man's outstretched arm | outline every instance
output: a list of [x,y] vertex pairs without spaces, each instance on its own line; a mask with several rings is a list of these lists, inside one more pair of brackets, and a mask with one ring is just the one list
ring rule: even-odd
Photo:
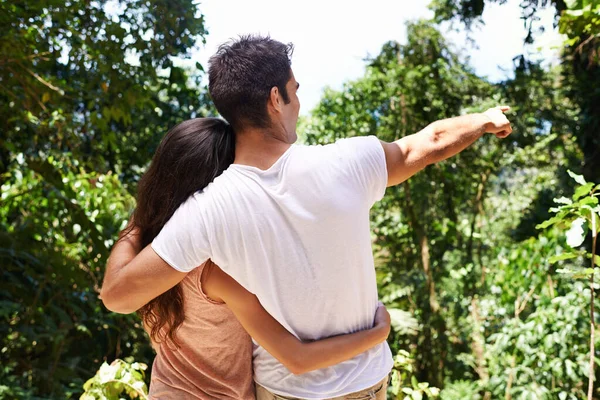
[[510,124],[504,113],[511,108],[504,106],[500,106],[488,110],[483,113],[473,114],[437,121],[432,123],[418,133],[403,138],[391,143],[381,142],[385,153],[388,176],[387,186],[396,185],[406,180],[419,171],[423,169],[428,165],[444,160],[462,151],[473,143],[485,133],[491,133],[500,138],[508,136],[512,131]]
[[135,227],[114,245],[109,258],[101,292],[101,298],[105,306],[111,311],[124,314],[135,312],[151,300],[170,289],[182,280],[187,274],[176,270],[170,266],[148,245],[145,249],[141,250],[139,243],[139,236]]

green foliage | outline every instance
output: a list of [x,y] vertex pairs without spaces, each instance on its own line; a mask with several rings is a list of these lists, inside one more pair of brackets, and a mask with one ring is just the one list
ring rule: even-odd
[[556,272],[569,274],[575,277],[591,277],[594,273],[594,261],[600,257],[592,257],[593,251],[589,253],[585,251],[576,251],[575,249],[583,244],[587,233],[591,231],[591,236],[595,239],[600,231],[600,207],[599,203],[600,191],[600,185],[586,182],[583,177],[568,170],[569,174],[579,185],[571,199],[564,197],[553,199],[559,205],[550,210],[556,214],[536,227],[540,229],[544,229],[554,225],[564,229],[569,228],[565,233],[567,245],[574,250],[555,255],[550,258],[549,262],[554,263],[560,261],[584,257],[593,261],[590,268],[563,268]]
[[[501,347],[498,354],[488,354],[488,374],[480,375],[487,396],[533,398],[579,398],[585,395],[581,382],[586,374],[589,379],[587,398],[593,398],[595,345],[594,329],[596,322],[593,311],[594,304],[596,247],[598,202],[595,185],[586,183],[584,177],[569,172],[579,185],[571,199],[564,197],[572,183],[566,182],[566,173],[560,172],[557,176],[560,186],[553,190],[547,187],[539,191],[511,236],[515,239],[522,240],[531,235],[533,226],[544,228],[555,225],[565,230],[567,248],[578,248],[584,241],[587,230],[592,232],[591,252],[572,250],[562,251],[562,241],[545,254],[552,254],[544,263],[559,263],[560,267],[549,266],[547,275],[549,286],[547,294],[538,294],[537,302],[547,308],[540,308],[523,323],[521,310],[526,313],[528,307],[516,307],[515,320],[505,323],[508,331],[488,336],[494,345],[486,350],[493,351],[496,338],[509,338],[507,343],[531,341],[531,349],[539,337],[525,334],[519,327],[534,328],[548,337],[554,336],[551,332],[561,326],[580,326],[585,323],[581,317],[582,302],[577,303],[571,294],[564,293],[564,288],[572,285],[572,278],[590,277],[591,314],[592,320],[588,332],[591,342],[589,367],[587,372],[582,362],[584,337],[575,335],[561,336],[561,350],[551,364],[566,369],[567,373],[546,369],[552,345],[537,347],[535,356],[528,354],[526,349],[513,345]],[[521,0],[523,18],[529,33],[524,42],[532,43],[536,34],[535,27],[538,9],[551,4],[559,17],[560,32],[567,35],[561,68],[555,72],[561,81],[556,96],[572,104],[555,114],[556,106],[561,107],[560,102],[549,108],[543,102],[539,104],[541,112],[527,112],[527,120],[535,124],[551,122],[557,133],[571,132],[583,154],[583,166],[573,157],[574,153],[569,150],[571,139],[563,140],[563,154],[569,160],[566,164],[581,170],[586,179],[592,181],[600,179],[598,117],[599,91],[589,89],[600,85],[599,33],[600,21],[598,1],[539,1]],[[486,4],[504,2],[500,0],[434,0],[431,5],[438,21],[459,19],[469,28],[474,21],[479,21]],[[540,69],[521,56],[515,70],[515,78],[508,87],[507,97],[516,99],[518,105],[525,104],[527,98],[538,101],[549,96],[541,97],[522,83],[528,82],[541,89],[544,85],[539,86]],[[511,364],[508,369],[515,374],[497,379],[494,375],[508,366],[501,356],[510,347],[512,353]],[[539,283],[532,286],[529,292],[518,283],[519,279],[512,279],[513,288],[524,288],[527,294],[523,299],[528,303],[538,290]],[[552,309],[544,298],[558,302],[560,298],[567,299],[563,309]],[[554,272],[563,274],[556,285],[551,278]],[[501,366],[494,371],[494,363],[500,361]],[[520,332],[519,339],[510,336],[515,332]],[[551,198],[560,204],[552,208]],[[563,294],[555,299],[555,290]],[[555,214],[551,217],[547,211],[548,207]],[[469,355],[465,359],[469,361],[475,358]],[[538,153],[528,153],[535,158]],[[566,341],[570,345],[562,347]]]
[[536,310],[522,319],[517,317],[507,320],[498,332],[489,337],[490,344],[487,359],[491,378],[488,387],[494,398],[504,398],[508,393],[512,398],[555,399],[581,399],[585,394],[582,382],[587,378],[587,357],[586,350],[589,337],[589,323],[586,311],[589,291],[580,284],[576,284],[571,287],[571,291],[563,296],[552,298],[541,296],[536,300]]
[[200,86],[201,68],[191,71],[182,62],[205,36],[204,19],[191,0],[113,1],[71,1],[20,2],[0,1],[0,117],[3,123],[0,133],[0,261],[2,265],[0,272],[0,398],[75,398],[82,392],[82,385],[98,368],[104,360],[130,356],[150,363],[153,353],[137,317],[112,314],[103,307],[99,297],[99,287],[110,248],[134,207],[132,194],[136,182],[166,130],[181,120],[209,112],[204,89]]
[[[562,13],[559,23],[560,33],[568,35],[567,46],[573,46],[577,44],[583,47],[582,42],[588,40],[587,44],[600,36],[600,1],[594,0],[569,0],[565,2],[568,8]],[[593,61],[598,62],[599,54],[592,54]]]
[[148,399],[148,390],[144,380],[144,372],[148,367],[144,364],[135,362],[131,364],[119,359],[118,359],[109,364],[103,363],[95,376],[87,381],[84,385],[85,392],[80,398],[80,400],[117,400],[121,399],[123,393],[127,394],[130,399]]
[[25,3],[0,1],[0,67],[0,117],[4,122],[0,144],[0,176],[5,173],[16,154],[41,157],[39,151],[67,151],[83,163],[101,172],[118,169],[130,179],[136,178],[133,168],[144,166],[165,130],[181,120],[205,111],[205,101],[198,73],[191,75],[181,66],[179,59],[186,57],[206,33],[203,18],[191,0],[114,1],[108,2],[104,0],[92,2],[73,0]]
[[100,303],[98,296],[102,273],[113,239],[126,221],[133,206],[133,200],[115,175],[90,172],[78,167],[78,161],[70,158],[59,159],[50,157],[42,163],[18,157],[21,161],[8,172],[9,178],[2,187],[0,254],[2,261],[0,316],[3,320],[0,330],[3,364],[0,379],[10,390],[4,398],[11,398],[10,391],[21,390],[32,395],[41,394],[63,397],[78,392],[84,379],[90,376],[102,360],[124,351],[129,354],[148,355],[150,350],[136,318],[129,316],[118,316],[107,312]]
[[[464,23],[466,27],[470,29],[474,23],[480,23],[487,4],[505,4],[508,0],[431,0],[429,7],[435,12],[435,20],[438,22],[457,19]],[[529,33],[525,39],[526,43],[532,43],[534,39],[536,16],[537,12],[541,9],[550,6],[554,6],[558,14],[566,8],[568,3],[573,3],[573,1],[557,0],[520,0],[520,6],[522,13],[522,18]]]
[[[524,43],[532,43],[537,35],[543,34],[543,30],[535,28],[539,11],[548,6],[554,6],[559,22],[560,32],[567,36],[562,54],[562,69],[561,73],[568,99],[578,106],[580,110],[573,120],[577,127],[573,132],[584,155],[583,174],[590,181],[600,181],[600,158],[597,153],[600,146],[600,138],[597,133],[600,122],[598,104],[600,104],[600,95],[598,91],[589,89],[600,86],[600,0],[521,0],[522,18],[529,32]],[[475,22],[480,22],[486,4],[496,3],[503,4],[506,0],[433,0],[430,6],[435,13],[435,17],[438,22],[449,20],[459,20],[469,27]],[[527,62],[524,56],[521,57],[519,68]]]
[[[595,350],[595,312],[594,280],[596,260],[600,260],[600,256],[596,255],[597,236],[600,229],[600,207],[598,198],[600,194],[600,185],[586,182],[583,176],[568,172],[578,185],[571,199],[564,197],[553,200],[560,205],[550,210],[557,215],[537,226],[542,229],[553,225],[561,227],[571,226],[565,233],[567,245],[573,249],[582,245],[585,239],[587,230],[591,232],[592,241],[591,252],[578,252],[570,251],[554,256],[548,261],[553,262],[575,259],[582,255],[591,260],[589,268],[575,267],[568,267],[557,270],[557,272],[567,274],[574,278],[588,277],[590,281],[590,316],[591,320],[590,337],[590,356],[588,376],[589,380],[588,391],[588,399],[593,398],[594,374],[596,361]],[[568,371],[573,369],[567,368]]]
[[409,400],[421,400],[424,398],[436,398],[439,394],[439,389],[434,387],[430,387],[427,382],[418,382],[414,374],[414,370],[413,363],[408,352],[401,349],[394,358],[394,366],[392,371],[390,391],[394,398],[400,400],[404,399]]
[[440,400],[461,400],[465,399],[476,400],[481,400],[480,391],[478,382],[468,381],[459,381],[450,382],[441,392],[440,395]]

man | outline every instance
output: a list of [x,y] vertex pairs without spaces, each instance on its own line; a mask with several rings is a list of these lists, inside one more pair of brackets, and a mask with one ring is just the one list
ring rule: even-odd
[[[244,287],[257,296],[266,310],[291,332],[305,341],[365,329],[371,326],[377,305],[377,293],[369,227],[369,210],[374,203],[383,197],[386,186],[397,185],[428,165],[445,159],[463,150],[488,131],[502,138],[511,133],[510,123],[503,114],[509,107],[499,107],[485,112],[434,122],[420,132],[391,143],[382,142],[372,136],[344,139],[327,146],[293,146],[297,138],[295,130],[300,106],[297,95],[298,85],[290,66],[291,47],[265,37],[249,36],[222,46],[209,62],[209,90],[216,107],[236,131],[236,151],[234,163],[201,193],[195,194],[178,210],[155,240],[127,265],[108,265],[102,292],[103,301],[109,309],[119,312],[133,312],[183,279],[187,273],[210,258]],[[368,389],[385,399],[385,387],[393,362],[389,346],[382,344],[353,359],[328,368],[295,376],[259,346],[255,351],[254,366],[259,398],[274,395],[311,399],[342,397]]]

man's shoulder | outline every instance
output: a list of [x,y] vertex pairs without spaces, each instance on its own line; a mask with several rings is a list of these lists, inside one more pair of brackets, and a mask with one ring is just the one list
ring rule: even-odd
[[239,179],[244,179],[243,174],[239,174],[233,168],[228,168],[205,187],[200,189],[191,195],[186,202],[190,202],[190,207],[201,208],[206,208],[215,204],[221,204],[229,198],[235,193],[237,194],[244,189],[244,185],[239,185]]
[[302,157],[311,156],[321,159],[328,154],[332,154],[337,152],[341,142],[347,139],[343,139],[337,139],[334,141],[328,143],[306,144],[295,144],[295,153],[301,155]]
[[189,196],[181,205],[180,208],[184,208],[189,210],[193,210],[200,209],[208,204],[212,202],[217,193],[222,190],[222,186],[224,185],[224,182],[219,175],[216,179],[211,182],[204,188],[200,188]]
[[205,221],[212,219],[215,214],[216,207],[218,207],[219,201],[214,199],[216,198],[214,187],[211,191],[208,186],[205,188],[197,191],[190,195],[178,208],[176,212],[179,218],[186,223],[195,223],[201,221],[203,226]]
[[334,151],[341,148],[352,147],[371,146],[375,144],[375,143],[379,143],[379,139],[373,135],[366,136],[356,136],[340,137],[328,143],[316,144],[305,144],[295,145],[299,148],[305,149],[305,151],[312,151],[316,152],[323,151]]
[[303,146],[306,155],[311,156],[326,161],[331,161],[335,163],[339,162],[343,160],[355,158],[365,153],[383,153],[383,148],[379,140],[376,136],[371,135],[369,136],[355,136],[339,138],[330,143],[319,145],[309,145]]

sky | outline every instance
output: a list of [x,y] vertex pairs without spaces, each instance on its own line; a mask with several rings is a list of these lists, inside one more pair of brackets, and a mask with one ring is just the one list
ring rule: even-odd
[[[206,67],[208,59],[216,50],[218,45],[241,34],[254,33],[267,34],[282,42],[292,42],[295,48],[292,60],[292,66],[296,79],[302,84],[298,94],[302,105],[301,113],[305,115],[317,104],[325,87],[340,89],[344,82],[361,77],[365,71],[365,57],[377,55],[382,45],[389,40],[406,41],[406,21],[422,18],[431,18],[433,14],[427,7],[428,1],[414,0],[372,0],[366,1],[346,0],[304,0],[300,1],[266,0],[200,0],[199,9],[204,14],[208,33],[206,43],[192,58]],[[531,57],[545,59],[547,63],[556,63],[561,37],[553,27],[553,8],[543,10],[539,24],[545,28],[545,33],[539,37],[533,45],[524,50],[523,41],[526,34],[520,15],[519,0],[510,0],[504,5],[486,5],[483,17],[484,25],[473,32],[474,46],[467,41],[464,29],[459,32],[451,32],[447,23],[442,29],[454,46],[470,56],[470,62],[479,76],[486,76],[494,82],[510,76],[514,57],[525,52]]]

